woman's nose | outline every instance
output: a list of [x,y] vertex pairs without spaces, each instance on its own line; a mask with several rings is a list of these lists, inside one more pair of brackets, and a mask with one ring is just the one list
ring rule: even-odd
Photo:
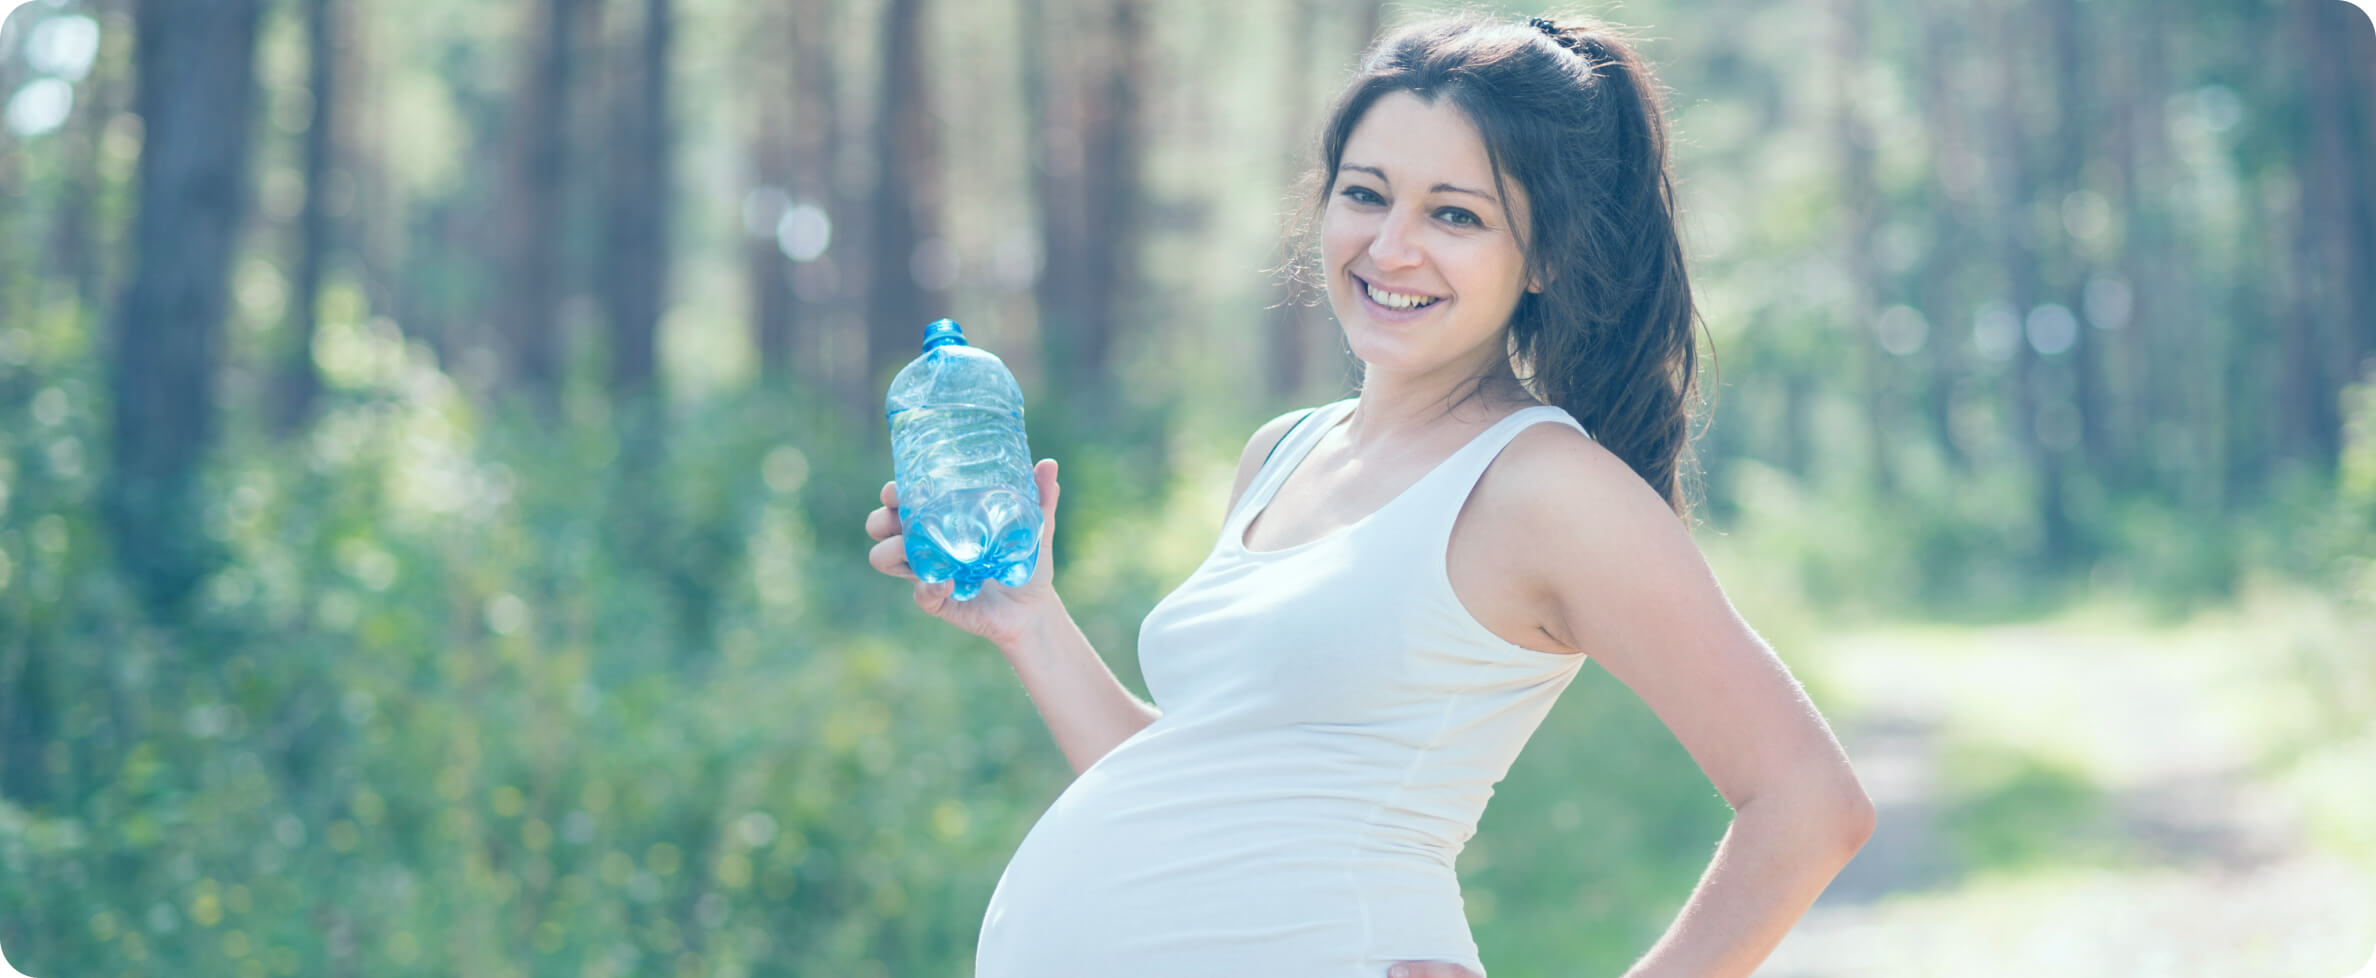
[[1398,210],[1387,213],[1380,222],[1368,250],[1372,262],[1382,270],[1412,267],[1420,262],[1421,254],[1414,238],[1412,224],[1413,216]]

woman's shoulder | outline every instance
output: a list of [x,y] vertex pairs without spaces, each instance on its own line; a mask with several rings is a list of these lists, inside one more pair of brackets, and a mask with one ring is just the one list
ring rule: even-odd
[[1302,407],[1287,411],[1261,424],[1249,439],[1241,456],[1241,470],[1250,459],[1256,469],[1273,452],[1291,430],[1307,419],[1330,410],[1343,402],[1339,401],[1314,406]]
[[[1520,429],[1485,467],[1459,514],[1454,544],[1455,588],[1465,594],[1514,594],[1527,610],[1518,618],[1547,632],[1564,649],[1594,652],[1588,617],[1577,609],[1606,596],[1627,595],[1627,613],[1656,606],[1642,597],[1672,586],[1690,543],[1681,523],[1659,495],[1626,462],[1575,425],[1536,422]],[[1468,589],[1463,590],[1461,548],[1468,554]]]
[[1472,491],[1473,511],[1496,515],[1538,533],[1550,525],[1564,525],[1571,529],[1605,528],[1610,521],[1634,523],[1657,518],[1675,519],[1662,498],[1622,459],[1576,425],[1537,422],[1522,428],[1490,463]]
[[1250,438],[1241,454],[1229,506],[1231,512],[1256,475],[1292,429],[1308,418],[1323,413],[1343,401],[1314,406],[1299,408],[1282,413],[1258,427]]

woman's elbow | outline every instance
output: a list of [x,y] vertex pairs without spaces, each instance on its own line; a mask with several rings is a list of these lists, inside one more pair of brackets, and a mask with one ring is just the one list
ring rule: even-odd
[[1875,830],[1877,818],[1875,807],[1859,782],[1851,774],[1837,777],[1821,776],[1797,781],[1790,789],[1744,799],[1735,806],[1740,816],[1753,815],[1762,821],[1769,819],[1791,838],[1791,845],[1813,858],[1825,859],[1843,865],[1859,851]]
[[1851,777],[1840,790],[1836,802],[1837,812],[1834,816],[1843,862],[1854,855],[1870,839],[1877,825],[1877,811],[1869,797],[1857,781]]
[[1858,852],[1875,831],[1877,820],[1876,808],[1858,780],[1851,772],[1841,771],[1812,780],[1806,789],[1796,793],[1793,806],[1799,813],[1797,818],[1807,841],[1816,850],[1828,853],[1843,865]]

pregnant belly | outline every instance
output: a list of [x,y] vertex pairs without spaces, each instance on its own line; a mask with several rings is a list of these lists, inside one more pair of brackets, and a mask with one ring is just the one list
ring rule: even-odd
[[1159,801],[1113,796],[1112,784],[1087,775],[1058,800],[1028,834],[999,881],[985,916],[976,958],[976,978],[1267,976],[1310,978],[1379,978],[1395,960],[1459,961],[1482,973],[1462,911],[1458,884],[1449,867],[1427,856],[1367,849],[1363,807],[1319,804],[1198,804],[1196,792]]

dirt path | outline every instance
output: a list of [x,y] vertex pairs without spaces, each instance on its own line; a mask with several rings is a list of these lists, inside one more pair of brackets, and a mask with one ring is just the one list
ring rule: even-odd
[[[1759,973],[1764,978],[1920,978],[1932,976],[2345,978],[2367,961],[2376,939],[2376,878],[2312,840],[2299,799],[2255,769],[2286,737],[2285,696],[2232,648],[2175,646],[2162,634],[2135,631],[2027,626],[1857,635],[1840,640],[1817,664],[1844,740],[1881,815],[1875,836]],[[1957,834],[1974,824],[1974,767],[1993,763],[2055,773],[2086,792],[2071,818],[2033,822],[2002,797],[1985,814],[2053,838],[2028,858],[1974,866]]]

